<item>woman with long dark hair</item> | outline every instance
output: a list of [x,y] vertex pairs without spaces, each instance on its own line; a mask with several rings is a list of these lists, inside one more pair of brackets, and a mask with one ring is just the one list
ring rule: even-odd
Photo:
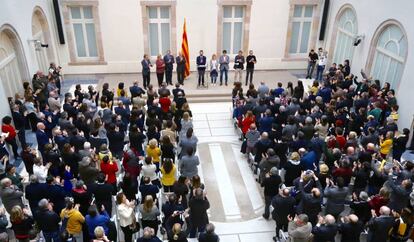
[[176,179],[176,167],[173,162],[172,159],[168,159],[168,158],[164,160],[161,168],[161,172],[162,176],[161,181],[162,184],[164,189],[164,193],[168,193],[172,192],[174,183],[175,183]]

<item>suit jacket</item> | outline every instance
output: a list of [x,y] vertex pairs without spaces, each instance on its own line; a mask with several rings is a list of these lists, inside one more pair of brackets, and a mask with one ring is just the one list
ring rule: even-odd
[[198,71],[199,70],[205,70],[206,68],[207,60],[205,56],[197,56],[196,61]]
[[230,59],[228,55],[221,55],[219,59],[220,67],[220,71],[224,70],[228,70],[229,69],[229,65]]
[[149,75],[150,73],[150,67],[151,63],[150,60],[143,59],[141,62],[142,68],[142,74],[145,75]]
[[347,223],[341,224],[338,226],[338,230],[341,234],[342,235],[341,242],[359,242],[360,240],[360,235],[364,228],[364,227],[363,223],[359,222],[355,223]]
[[44,149],[44,145],[49,143],[49,139],[48,134],[47,136],[46,132],[45,132],[38,130],[36,132],[36,137],[38,145],[38,149],[42,152]]
[[342,188],[334,187],[329,187],[324,190],[324,195],[327,199],[326,204],[326,212],[335,216],[335,215],[339,215],[344,209],[345,200],[349,190],[348,189],[347,187]]
[[141,94],[145,94],[145,92],[141,87],[137,86],[133,85],[135,86],[131,86],[129,90],[130,90],[131,96],[132,97],[140,96]]
[[312,228],[312,226],[310,222],[309,221],[306,225],[300,226],[300,227],[296,225],[294,221],[290,221],[288,225],[288,233],[292,242],[308,242],[311,234]]
[[393,227],[394,223],[394,218],[390,216],[380,216],[378,217],[373,218],[367,223],[367,227],[369,228],[368,240],[366,241],[371,242],[386,242],[388,237],[389,230]]
[[19,112],[17,112],[13,111],[12,114],[13,119],[16,131],[17,130],[24,129],[25,127],[25,117]]
[[402,185],[397,185],[395,181],[392,178],[392,176],[390,176],[386,184],[391,188],[390,200],[388,206],[392,209],[396,211],[400,211],[408,205],[411,191],[413,189],[406,189],[401,186]]
[[17,205],[21,206],[22,208],[24,207],[22,202],[23,192],[12,187],[8,187],[1,190],[1,199],[6,210],[9,214],[10,214],[13,207]]
[[312,232],[312,233],[314,236],[313,242],[335,242],[335,237],[338,229],[336,224],[332,224],[334,225],[322,225],[318,227],[318,226],[313,227]]
[[163,57],[163,58],[165,65],[165,69],[168,71],[172,71],[173,69],[173,65],[175,61],[174,60],[174,56],[170,54],[168,56],[168,54]]
[[176,58],[177,67],[176,67],[177,72],[183,72],[185,70],[186,60],[184,57],[178,56]]
[[272,200],[272,206],[274,209],[272,213],[272,216],[276,223],[284,224],[288,224],[287,216],[289,215],[293,216],[295,214],[295,210],[294,208],[296,204],[296,202],[295,198],[291,197],[292,196],[284,197],[280,195],[276,195]]

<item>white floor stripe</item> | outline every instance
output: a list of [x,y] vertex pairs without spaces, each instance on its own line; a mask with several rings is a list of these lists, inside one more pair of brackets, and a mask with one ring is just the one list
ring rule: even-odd
[[229,174],[226,167],[222,149],[219,144],[209,144],[209,148],[212,161],[220,193],[225,215],[235,219],[236,217],[241,218],[240,211],[235,195],[235,194]]
[[240,170],[241,175],[243,179],[248,194],[254,210],[258,209],[264,206],[264,203],[260,193],[257,187],[255,179],[244,155],[241,153],[239,148],[233,145],[232,149],[238,165]]
[[203,161],[200,156],[197,148],[196,154],[200,159],[200,165],[198,167],[198,174],[201,180],[201,182],[205,184],[203,173],[202,166],[201,164]]

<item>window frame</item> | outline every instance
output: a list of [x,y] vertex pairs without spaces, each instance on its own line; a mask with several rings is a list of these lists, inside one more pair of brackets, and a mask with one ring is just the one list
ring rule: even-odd
[[[380,77],[376,77],[382,82],[389,82],[392,88],[397,92],[401,83],[402,78],[404,73],[406,62],[409,51],[409,44],[406,31],[403,27],[398,21],[394,20],[388,20],[381,24],[376,31],[372,39],[371,43],[370,50],[367,60],[367,68],[369,74],[374,76],[375,67],[379,53],[380,54],[384,55],[381,66],[384,62],[385,56],[388,60],[386,64],[387,65],[385,69],[384,76],[387,77],[391,63],[394,61],[401,65],[401,73],[397,73],[397,67],[394,73],[394,78],[398,77],[398,80],[384,80]],[[389,51],[381,46],[379,46],[379,42],[382,35],[390,26],[396,26],[400,30],[407,42],[407,46],[406,51],[404,56],[397,55]],[[389,38],[387,43],[395,40]]]
[[[150,55],[153,60],[155,56],[151,56],[150,49],[149,23],[150,23],[148,8],[152,7],[169,7],[169,11],[170,15],[169,19],[170,21],[170,49],[172,54],[176,56],[177,50],[177,29],[176,24],[177,26],[176,13],[176,0],[140,0],[141,13],[142,19],[143,37],[144,53]],[[162,38],[159,38],[159,41],[162,41]],[[164,55],[166,53],[160,53]]]
[[[232,7],[232,15],[235,10],[234,7],[241,6],[243,7],[243,24],[241,44],[241,49],[243,53],[247,53],[249,49],[249,38],[250,28],[251,10],[252,0],[217,0],[218,9],[217,34],[217,53],[222,53],[223,47],[223,26],[227,21],[224,20],[224,7],[228,6]],[[233,29],[234,23],[233,21],[232,24],[231,43],[230,47],[233,48],[234,28]],[[232,49],[227,51],[229,56],[234,56],[238,54],[232,54]]]
[[[96,60],[99,58],[99,54],[97,52],[97,56],[91,56],[90,53],[89,42],[86,27],[87,24],[92,24],[94,25],[95,35],[95,41],[96,39],[96,34],[94,17],[90,18],[89,19],[84,17],[84,8],[86,8],[91,7],[91,11],[92,10],[92,6],[70,6],[70,10],[72,31],[73,36],[75,40],[75,44],[76,54],[78,58],[81,58],[87,60],[92,60],[90,61]],[[76,35],[74,29],[74,25],[77,24],[82,24],[83,39],[85,47],[85,50],[86,56],[79,57],[78,53],[78,46],[76,42]],[[81,15],[79,19],[74,19],[72,16],[72,8],[79,8],[80,10],[80,15]],[[95,43],[97,49],[97,43]],[[93,10],[92,13],[93,15]]]
[[[227,51],[227,53],[231,56],[237,55],[239,50],[234,51],[235,30],[235,24],[238,23],[242,23],[242,30],[240,42],[240,46],[243,47],[244,29],[244,23],[246,7],[243,5],[224,5],[223,8],[223,29],[225,23],[230,23],[231,27],[230,36],[230,47]],[[224,8],[226,7],[230,7],[231,9],[231,17],[225,17],[224,14]],[[235,17],[236,13],[236,7],[241,7],[242,9],[242,17]],[[224,46],[224,38],[222,38],[222,46]]]
[[[313,48],[313,49],[317,49],[316,43],[317,45],[317,38],[319,31],[321,15],[321,10],[323,6],[323,0],[289,0],[290,7],[289,12],[289,16],[287,30],[286,41],[285,46],[284,57],[281,61],[302,61],[307,60],[309,50]],[[305,11],[306,6],[311,5],[315,6],[313,8],[311,25],[308,43],[308,52],[304,53],[290,53],[290,49],[292,36],[293,24],[294,20],[300,17],[294,17],[294,9],[296,5],[303,5],[303,11]],[[300,40],[299,42],[298,48],[300,48]],[[301,30],[302,28],[302,24],[301,24]],[[301,31],[299,32],[301,36]]]
[[[301,8],[301,16],[299,17],[292,16],[291,20],[292,26],[293,29],[293,23],[297,22],[300,23],[299,32],[297,43],[296,51],[293,53],[290,52],[290,48],[292,44],[293,39],[291,37],[290,42],[289,50],[289,55],[296,55],[307,54],[309,50],[310,42],[310,38],[311,32],[309,32],[309,34],[307,46],[307,51],[303,52],[300,52],[302,40],[303,28],[305,23],[310,22],[311,26],[309,27],[312,28],[313,19],[313,15],[315,10],[315,6],[314,5],[294,5],[294,9],[296,6],[300,6]],[[312,6],[312,16],[310,17],[305,17],[306,7],[311,6]]]
[[[171,41],[172,43],[171,36],[171,7],[169,6],[147,6],[148,22],[148,29],[150,24],[157,24],[158,38],[158,52],[156,55],[152,55],[151,52],[151,46],[149,43],[149,51],[148,53],[152,58],[157,57],[158,53],[163,55],[166,53],[162,53],[163,45],[163,35],[161,25],[167,23],[169,27],[170,36],[168,37],[169,39],[169,49],[171,49]],[[161,15],[161,8],[168,8],[169,16],[168,18],[162,18]],[[157,16],[156,18],[150,18],[149,13],[150,13],[149,9],[151,8],[156,8]],[[150,44],[150,32],[148,32],[148,40]]]
[[[102,40],[102,34],[100,25],[99,8],[99,0],[62,0],[62,13],[65,27],[69,53],[70,61],[67,65],[106,65],[104,57],[104,52]],[[73,23],[77,24],[81,22],[77,20],[73,21],[71,13],[71,7],[91,7],[92,13],[93,18],[91,20],[91,24],[93,22],[95,31],[95,35],[97,52],[98,57],[79,57],[77,51],[77,47],[74,30]],[[86,31],[86,24],[82,24],[82,30],[84,34],[85,47],[88,51],[87,54],[89,54]],[[81,11],[81,16],[83,16],[83,8]]]

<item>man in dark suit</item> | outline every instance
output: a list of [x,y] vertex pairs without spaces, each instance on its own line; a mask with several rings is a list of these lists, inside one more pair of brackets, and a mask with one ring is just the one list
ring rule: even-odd
[[45,127],[44,123],[40,122],[37,125],[36,137],[38,145],[38,150],[42,153],[40,154],[44,155],[44,146],[49,143],[50,143],[49,138],[45,131]]
[[338,226],[338,230],[341,235],[342,235],[341,242],[359,242],[360,240],[360,235],[361,233],[364,229],[364,225],[355,214],[351,214],[349,215],[341,218],[342,223]]
[[276,223],[276,237],[273,238],[274,241],[277,241],[279,238],[279,232],[280,230],[287,231],[288,226],[288,222],[289,222],[287,218],[289,214],[292,218],[293,217],[295,213],[294,207],[296,203],[296,199],[291,196],[290,195],[290,190],[287,188],[285,188],[277,195],[273,197],[272,202],[272,206],[274,209],[272,212],[272,216]]
[[52,203],[54,204],[53,209],[56,213],[60,214],[61,210],[65,207],[65,201],[66,193],[63,186],[61,185],[60,178],[57,177],[56,179],[50,176],[46,179],[46,188],[44,189],[44,193],[42,197],[47,199]]
[[13,107],[12,116],[17,134],[22,148],[23,147],[26,145],[25,130],[25,126],[26,118],[25,120],[26,113],[21,113],[19,110],[19,105],[14,104]]
[[185,96],[184,88],[183,90],[180,86],[180,83],[176,83],[175,86],[175,87],[172,91],[174,98],[174,102],[177,99],[179,91],[180,92],[184,95],[182,96]]
[[387,241],[389,236],[388,237],[389,230],[393,227],[395,219],[391,216],[390,215],[391,211],[389,207],[383,205],[380,209],[380,215],[378,218],[376,215],[375,210],[372,210],[372,217],[369,222],[368,220],[367,226],[369,229],[368,237],[367,241],[370,242],[385,242]]
[[331,215],[329,214],[324,217],[320,216],[319,215],[318,222],[316,225],[312,230],[312,234],[314,235],[314,242],[335,242],[335,237],[337,233],[338,228],[335,222],[335,218]]
[[174,60],[174,56],[172,55],[170,50],[168,50],[166,54],[163,58],[165,65],[165,69],[166,83],[170,85],[172,85],[172,77],[173,65],[175,61]]
[[134,85],[130,87],[131,98],[137,97],[138,96],[142,96],[140,95],[145,94],[145,92],[140,86],[139,88],[138,81],[136,81],[132,84]]
[[263,215],[262,215],[265,219],[269,219],[271,201],[273,197],[277,195],[279,191],[279,187],[282,182],[282,180],[278,173],[278,171],[277,167],[272,167],[269,172],[265,174],[265,177],[261,185],[264,187],[265,207],[265,211]]
[[88,186],[88,190],[93,194],[95,198],[95,202],[98,208],[99,207],[104,206],[110,217],[112,213],[112,200],[113,186],[107,183],[105,183],[105,176],[103,173],[99,173],[97,179],[97,183],[91,184]]
[[[144,198],[148,195],[151,195],[155,201],[156,197],[156,196],[159,191],[159,189],[157,185],[152,184],[150,178],[148,177],[144,177],[142,186],[140,184],[139,190],[141,194],[141,197]],[[145,202],[144,201],[144,199],[142,199],[141,203]]]
[[186,60],[181,51],[178,56],[176,58],[177,68],[176,66],[177,76],[177,81],[182,85],[184,85],[184,79],[186,63]]
[[197,68],[198,72],[198,86],[202,85],[203,87],[204,85],[204,78],[206,67],[207,60],[205,56],[203,54],[203,50],[200,50],[200,54],[196,59]]
[[39,183],[38,181],[38,177],[35,175],[31,175],[30,178],[30,184],[28,184],[25,188],[25,197],[28,199],[30,208],[33,213],[37,212],[38,206],[38,202],[42,199],[44,194],[45,194],[46,184],[44,183]]
[[150,83],[150,69],[152,66],[151,62],[150,61],[149,56],[146,54],[145,53],[142,61],[141,62],[142,67],[143,85],[145,90]]
[[109,126],[109,131],[107,134],[107,135],[109,142],[109,148],[113,155],[119,159],[121,159],[123,154],[124,142],[125,133],[121,132],[119,127],[112,123]]
[[[301,193],[301,200],[297,208],[297,212],[298,214],[305,213],[309,218],[309,222],[311,222],[314,226],[317,222],[317,216],[321,210],[321,205],[322,199],[321,192],[322,188],[319,180],[317,176],[312,172],[310,173],[312,174],[308,174],[304,173],[300,178],[299,183],[299,189]],[[304,179],[305,175],[312,176],[316,184],[316,187],[312,188],[310,193],[306,192],[304,188]]]
[[85,137],[81,136],[78,131],[77,129],[74,129],[72,133],[73,135],[70,139],[70,145],[74,147],[75,148],[75,152],[79,152],[79,150],[83,149],[83,145],[86,141]]

